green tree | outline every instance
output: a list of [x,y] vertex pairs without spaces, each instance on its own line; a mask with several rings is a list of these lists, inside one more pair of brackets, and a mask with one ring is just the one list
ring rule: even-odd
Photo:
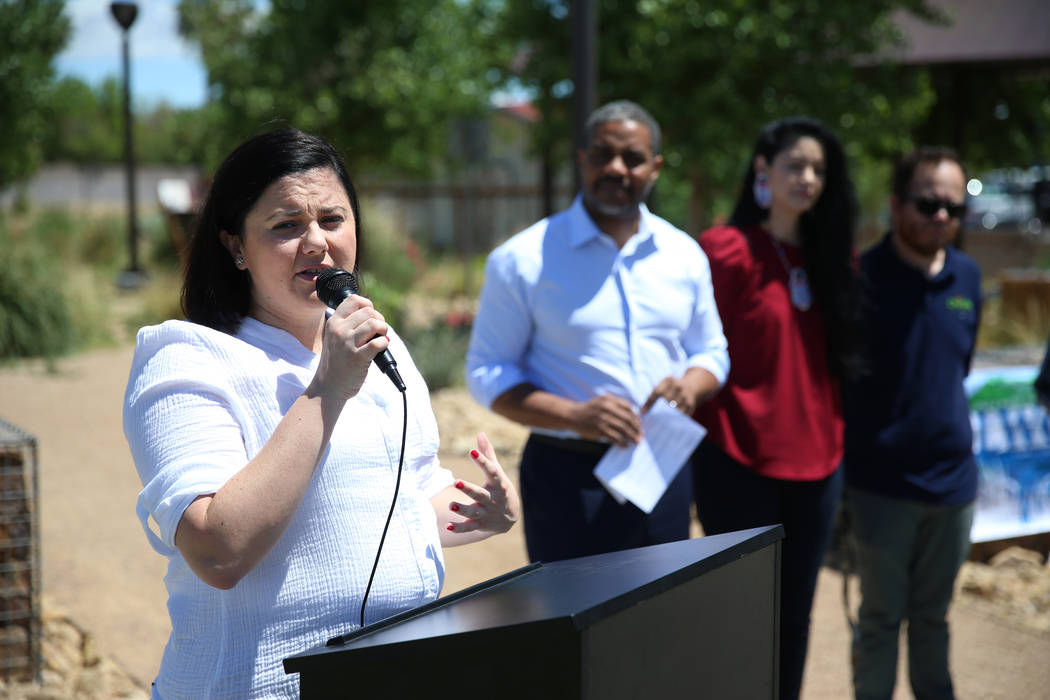
[[256,11],[251,0],[181,0],[179,7],[181,32],[200,44],[213,98],[222,108],[221,130],[227,146],[272,122],[284,122],[325,136],[345,151],[351,169],[389,167],[424,173],[446,156],[447,125],[457,117],[479,113],[485,106],[489,88],[475,25],[469,21],[468,8],[455,0],[389,0],[383,3],[345,3],[338,0],[318,0],[308,3],[291,0],[274,0],[265,12]]
[[41,143],[44,159],[48,161],[68,161],[83,165],[105,162],[118,162],[123,158],[122,121],[122,89],[116,78],[108,78],[97,90],[77,78],[66,77],[53,84],[48,97],[47,123],[46,132]]
[[[933,98],[926,76],[920,73],[897,71],[891,66],[873,61],[859,67],[858,57],[875,55],[899,38],[890,18],[892,11],[904,8],[926,17],[937,17],[924,0],[873,0],[862,3],[830,3],[813,0],[601,0],[598,11],[599,102],[629,97],[653,112],[664,132],[666,167],[659,190],[663,195],[688,192],[688,210],[676,218],[694,233],[711,219],[713,202],[723,210],[743,172],[751,145],[761,124],[778,117],[802,113],[821,118],[835,128],[855,158],[882,156],[900,150]],[[570,5],[568,0],[534,0],[530,3],[498,3],[499,36],[512,43],[542,47],[542,58],[527,65],[518,80],[539,90],[550,84],[559,64],[563,78],[571,76],[567,41]],[[562,26],[539,35],[525,36],[549,20]],[[566,126],[562,137],[567,143],[571,133]]]
[[532,130],[531,154],[541,160],[544,210],[547,214],[553,213],[555,173],[563,167],[573,168],[572,117],[571,44],[568,2],[551,2],[547,0],[521,0],[513,2],[492,2],[488,0],[475,0],[471,10],[485,46],[485,54],[493,63],[489,71],[489,78],[504,88],[528,95],[543,117]]
[[136,115],[136,152],[143,162],[192,165],[198,165],[214,162],[223,155],[220,144],[216,144],[212,131],[221,118],[221,110],[217,104],[211,103],[192,109],[178,109],[162,103],[143,113]]
[[[123,89],[118,77],[108,77],[96,89],[78,79],[68,77],[54,83],[48,94],[46,125],[41,145],[44,159],[50,161],[70,161],[85,168],[101,163],[123,163]],[[141,163],[200,164],[213,157],[210,127],[216,120],[217,105],[209,105],[193,109],[176,109],[164,102],[146,109],[140,108],[133,111],[136,162]]]
[[1035,67],[1024,69],[1013,66],[975,65],[948,65],[933,67],[922,71],[930,75],[938,97],[926,118],[916,130],[916,138],[925,143],[939,143],[956,147],[972,172],[996,168],[1050,164],[1050,90],[1044,70]]
[[41,141],[46,132],[45,114],[50,83],[53,79],[52,59],[66,44],[70,31],[70,23],[64,13],[64,3],[58,0],[0,0],[0,36],[6,45],[0,48],[0,135],[0,188],[25,178],[35,170],[41,159]]

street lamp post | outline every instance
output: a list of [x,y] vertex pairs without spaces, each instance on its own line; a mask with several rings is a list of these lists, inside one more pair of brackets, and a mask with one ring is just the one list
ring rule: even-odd
[[136,218],[136,191],[131,112],[129,44],[128,32],[137,16],[138,6],[133,2],[111,2],[110,7],[111,13],[122,29],[123,94],[124,102],[124,146],[128,216],[128,232],[129,266],[119,277],[117,285],[127,288],[139,287],[144,278],[144,274],[138,264],[138,234]]

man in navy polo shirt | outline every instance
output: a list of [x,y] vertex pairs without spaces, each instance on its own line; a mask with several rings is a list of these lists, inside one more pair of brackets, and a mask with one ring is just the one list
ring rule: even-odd
[[853,643],[853,680],[856,699],[891,699],[895,685],[900,624],[907,619],[909,677],[916,700],[954,697],[948,661],[948,627],[946,618],[956,576],[969,551],[977,481],[968,404],[963,382],[971,366],[981,310],[980,271],[972,259],[953,247],[964,211],[966,175],[960,159],[950,149],[926,147],[907,155],[896,168],[891,199],[892,231],[860,259],[869,304],[865,308],[870,370],[866,377],[844,387],[846,500],[855,537],[862,598]]

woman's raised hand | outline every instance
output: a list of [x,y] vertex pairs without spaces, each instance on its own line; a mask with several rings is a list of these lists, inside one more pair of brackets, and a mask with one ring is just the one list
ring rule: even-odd
[[449,523],[447,529],[455,533],[478,532],[490,534],[507,532],[521,516],[521,502],[515,487],[498,462],[492,444],[483,432],[477,435],[478,449],[471,450],[471,457],[484,474],[484,482],[480,485],[461,480],[456,482],[455,487],[472,501],[454,501],[449,506],[452,511],[466,519]]

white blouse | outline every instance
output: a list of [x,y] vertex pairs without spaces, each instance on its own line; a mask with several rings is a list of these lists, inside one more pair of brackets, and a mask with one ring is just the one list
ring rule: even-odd
[[[401,444],[402,398],[394,385],[373,365],[359,394],[346,403],[305,496],[284,534],[262,561],[231,590],[219,590],[200,581],[174,546],[175,531],[185,509],[198,496],[215,492],[261,450],[286,412],[312,379],[319,358],[287,333],[247,317],[235,336],[181,320],[140,329],[125,398],[124,429],[143,487],[136,509],[151,545],[170,560],[165,580],[172,631],[153,690],[153,698],[298,698],[298,677],[284,673],[282,659],[356,628],[361,602],[393,494]],[[400,493],[366,609],[366,624],[437,598],[443,582],[444,566],[435,513],[428,499],[452,483],[452,475],[438,463],[438,431],[425,384],[401,340],[391,331],[391,348],[407,386],[408,412],[407,444]]]

